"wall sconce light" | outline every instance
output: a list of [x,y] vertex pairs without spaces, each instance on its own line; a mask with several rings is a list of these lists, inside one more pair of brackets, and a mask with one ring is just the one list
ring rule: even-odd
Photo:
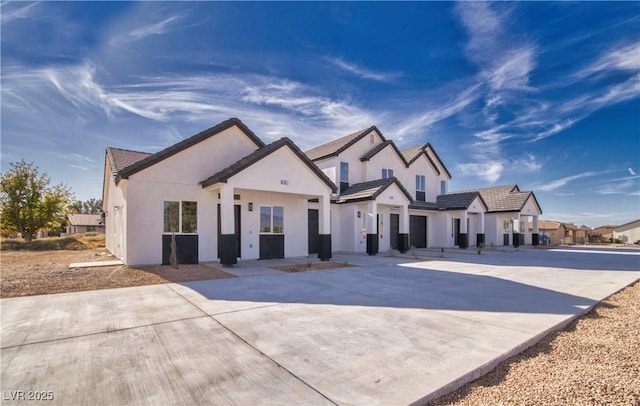
[[254,203],[250,202],[248,204],[248,211],[251,211],[249,212],[253,211],[253,204]]
[[114,211],[119,211],[119,206],[114,206]]
[[361,211],[358,211],[357,214],[357,218],[361,218]]

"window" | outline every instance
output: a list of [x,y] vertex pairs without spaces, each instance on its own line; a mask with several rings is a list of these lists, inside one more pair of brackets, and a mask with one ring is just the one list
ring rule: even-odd
[[383,179],[392,178],[394,175],[394,173],[392,169],[382,169],[382,177]]
[[348,183],[349,181],[349,166],[347,162],[341,162],[340,165],[340,182],[344,182]]
[[425,176],[423,175],[416,175],[416,201],[426,201],[425,184]]
[[425,176],[423,175],[416,175],[416,191],[426,192],[425,191]]
[[197,202],[185,201],[182,204],[182,233],[197,233]]
[[179,232],[179,209],[180,203],[175,201],[164,201],[164,232]]
[[446,195],[447,193],[447,185],[446,181],[441,181],[440,184],[440,194],[442,195]]
[[164,232],[169,233],[197,233],[197,202],[189,201],[164,201]]
[[284,234],[284,208],[281,206],[260,206],[260,233],[267,234]]

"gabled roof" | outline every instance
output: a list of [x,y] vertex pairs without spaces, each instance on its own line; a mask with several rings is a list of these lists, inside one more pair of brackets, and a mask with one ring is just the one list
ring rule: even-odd
[[142,159],[138,160],[122,169],[118,170],[116,177],[116,185],[122,179],[126,179],[130,176],[159,162],[226,130],[232,127],[236,126],[258,147],[263,147],[264,143],[245,125],[238,118],[231,118],[212,127],[154,154],[150,154]]
[[368,161],[372,158],[377,154],[385,149],[386,147],[391,146],[394,150],[399,158],[405,166],[408,166],[406,161],[403,155],[392,140],[387,140],[382,143],[376,145],[364,155],[359,159],[362,161]]
[[533,192],[529,191],[524,192],[520,191],[517,185],[514,184],[510,185],[506,185],[469,190],[453,192],[448,193],[451,194],[464,193],[472,191],[476,191],[480,194],[487,206],[489,212],[516,212],[521,211],[530,197],[533,197],[535,203],[541,212],[541,209]]
[[419,159],[423,154],[428,160],[438,175],[441,173],[438,167],[431,157],[429,153],[427,152],[428,150],[432,152],[435,158],[443,169],[449,178],[453,178],[450,173],[440,158],[431,144],[426,143],[407,148],[400,151],[404,158],[407,163],[407,166],[409,166]]
[[[555,230],[559,229],[562,224],[562,223],[558,221],[544,220],[539,220],[538,223],[538,229],[541,230]],[[529,229],[533,229],[533,223],[531,220],[529,223]]]
[[409,201],[412,201],[411,196],[398,179],[394,177],[391,178],[381,179],[359,183],[352,185],[340,195],[338,202],[343,203],[361,201],[374,200],[389,187],[393,184],[396,184]]
[[333,192],[337,192],[337,187],[289,138],[284,137],[259,149],[217,173],[207,179],[200,182],[203,188],[213,185],[220,182],[225,183],[232,177],[252,165],[283,147],[287,147],[326,184],[328,185]]
[[66,216],[72,226],[103,226],[102,218],[100,214],[70,214]]
[[370,127],[350,134],[313,148],[307,151],[306,154],[312,161],[315,161],[333,156],[336,156],[351,146],[370,133],[375,130],[379,134],[383,141],[387,141],[375,125]]
[[117,148],[107,147],[106,153],[110,163],[112,173],[114,177],[122,170],[152,155],[152,154],[143,152],[121,149]]
[[458,193],[454,194],[441,195],[437,196],[436,205],[439,210],[467,210],[476,198],[480,198],[480,200],[486,208],[486,204],[479,193],[471,191],[471,192]]

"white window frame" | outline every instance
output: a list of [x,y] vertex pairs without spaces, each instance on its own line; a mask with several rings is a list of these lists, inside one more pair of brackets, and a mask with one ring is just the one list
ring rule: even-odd
[[421,192],[426,192],[426,176],[424,175],[416,175],[416,191]]
[[[285,213],[284,206],[270,205],[260,205],[260,234],[265,235],[284,235],[285,226]],[[282,211],[282,229],[279,233],[274,231],[274,209],[279,207]],[[262,230],[262,215],[263,209],[265,209],[268,208],[269,210],[270,223],[268,232]]]
[[394,173],[393,169],[382,168],[382,179],[394,178]]
[[[163,234],[169,234],[176,233],[174,234],[194,235],[198,234],[198,200],[163,200],[162,208],[163,230]],[[177,231],[174,232],[165,230],[164,218],[165,214],[165,204],[169,202],[170,203],[178,203],[178,224]],[[195,203],[196,205],[195,228],[195,232],[183,232],[183,203]]]

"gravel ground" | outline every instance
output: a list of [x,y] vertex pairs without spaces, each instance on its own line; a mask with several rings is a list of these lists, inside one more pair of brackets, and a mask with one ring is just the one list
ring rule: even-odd
[[436,400],[433,405],[640,405],[640,281],[605,300],[584,316],[578,319],[561,331],[551,334],[534,346],[501,364],[492,372],[451,394]]

